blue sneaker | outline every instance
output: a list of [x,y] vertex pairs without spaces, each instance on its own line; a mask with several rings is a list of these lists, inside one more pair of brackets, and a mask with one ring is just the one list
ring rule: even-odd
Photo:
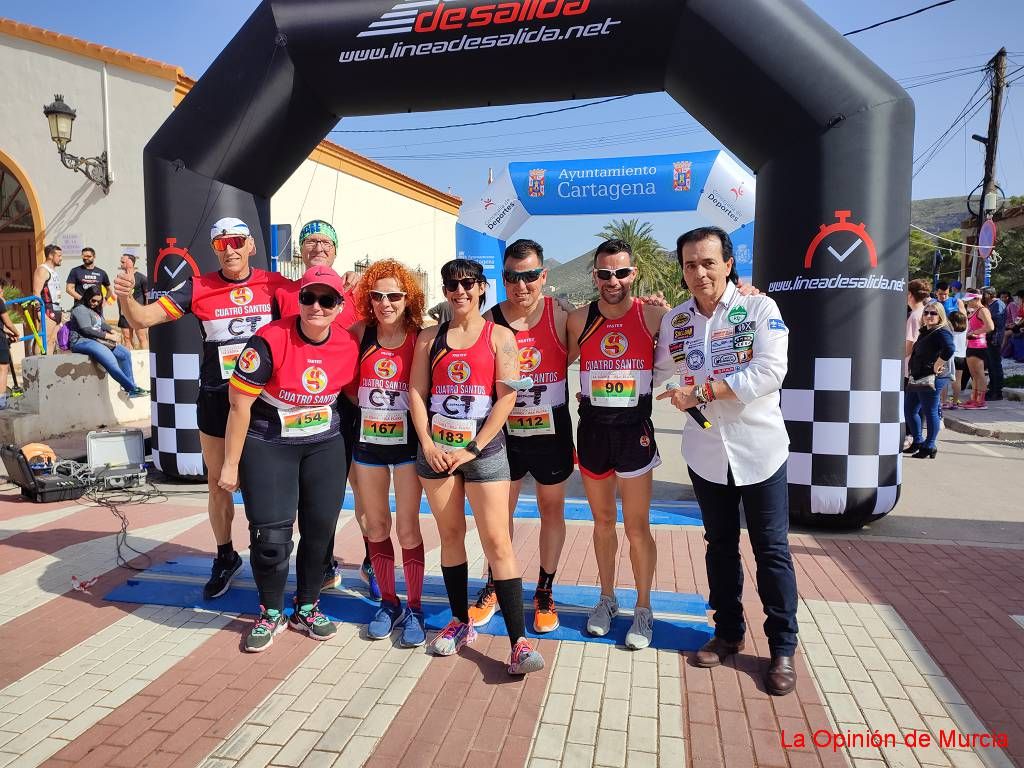
[[418,647],[424,645],[426,639],[422,612],[411,611],[407,610],[408,615],[403,625],[401,640],[401,646],[407,648]]
[[397,604],[383,602],[381,606],[367,627],[368,638],[377,640],[388,638],[395,627],[401,626],[407,619],[408,611]]
[[381,593],[372,566],[368,561],[364,561],[360,568],[360,577],[367,586],[368,596],[373,602],[381,602]]

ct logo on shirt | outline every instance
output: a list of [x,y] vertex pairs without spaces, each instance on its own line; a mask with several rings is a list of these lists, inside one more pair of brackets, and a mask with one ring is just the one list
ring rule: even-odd
[[328,379],[326,372],[322,368],[315,366],[311,366],[304,371],[302,377],[303,388],[309,393],[314,395],[323,392],[327,385]]
[[448,367],[448,376],[451,381],[456,384],[461,384],[468,380],[471,374],[471,368],[467,361],[461,360],[457,360],[450,363]]
[[542,355],[540,350],[535,347],[526,347],[519,350],[519,366],[521,374],[527,374],[537,369],[541,363]]
[[379,378],[389,380],[395,377],[398,372],[398,367],[394,360],[389,358],[380,358],[374,365],[374,372]]
[[231,301],[238,306],[243,306],[249,304],[252,300],[253,294],[251,289],[243,286],[232,290],[230,294]]
[[238,369],[245,373],[253,373],[259,368],[261,360],[257,351],[252,348],[246,348],[238,360],[237,365]]
[[606,357],[613,358],[618,358],[625,354],[628,348],[628,341],[623,333],[617,331],[613,331],[605,335],[600,344],[601,350]]

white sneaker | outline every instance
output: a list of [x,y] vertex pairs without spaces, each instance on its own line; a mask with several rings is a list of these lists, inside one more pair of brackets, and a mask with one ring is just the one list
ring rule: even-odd
[[634,620],[625,640],[626,647],[632,650],[639,650],[647,647],[651,644],[653,635],[653,614],[650,608],[636,607],[634,614]]
[[589,634],[596,636],[605,636],[609,632],[612,620],[617,615],[619,608],[617,600],[614,596],[607,596],[602,594],[597,604],[589,614],[586,627]]

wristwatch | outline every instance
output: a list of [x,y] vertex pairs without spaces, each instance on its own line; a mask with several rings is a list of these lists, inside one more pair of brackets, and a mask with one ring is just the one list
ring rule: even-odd
[[476,457],[479,457],[481,453],[481,449],[477,445],[475,440],[470,442],[465,446],[465,450],[471,453]]

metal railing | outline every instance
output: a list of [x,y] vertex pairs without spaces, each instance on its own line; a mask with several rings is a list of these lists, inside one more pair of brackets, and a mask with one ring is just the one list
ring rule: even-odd
[[38,303],[40,310],[40,326],[38,330],[30,312],[23,310],[23,315],[25,323],[31,333],[20,338],[16,341],[28,341],[34,339],[41,349],[41,354],[45,355],[48,354],[44,305],[41,298],[33,295],[13,299],[5,300],[5,304],[9,307],[15,305],[31,302]]

